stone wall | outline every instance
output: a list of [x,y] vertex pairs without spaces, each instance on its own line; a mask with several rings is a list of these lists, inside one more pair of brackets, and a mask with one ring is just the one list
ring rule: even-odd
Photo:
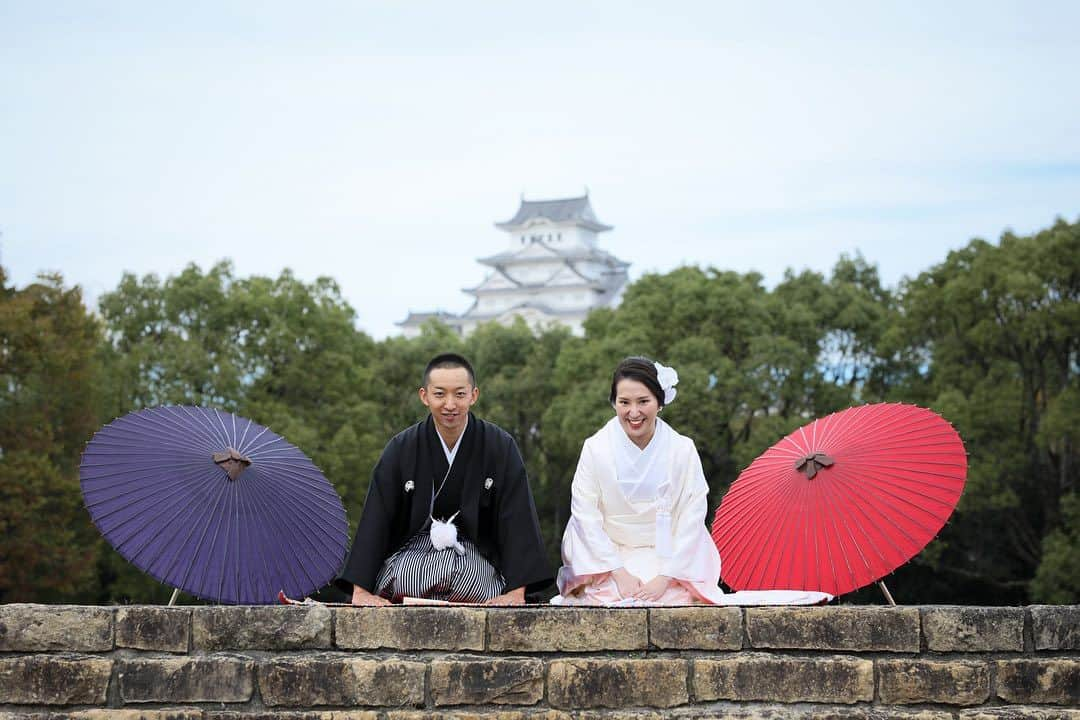
[[910,718],[915,719],[1080,718],[1080,606],[1012,608],[900,607],[589,609],[545,608],[493,609],[452,608],[202,607],[193,608],[0,605],[0,720],[81,718],[237,720],[262,718],[340,720],[411,720],[415,718],[501,718],[548,720],[571,718]]

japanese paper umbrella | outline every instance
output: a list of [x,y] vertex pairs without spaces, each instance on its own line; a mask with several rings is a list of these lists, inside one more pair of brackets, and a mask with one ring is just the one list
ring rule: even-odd
[[783,438],[754,461],[732,485],[715,514],[711,533],[721,555],[723,581],[736,590],[792,589],[821,591],[841,595],[877,581],[920,552],[944,525],[958,501],[965,482],[967,459],[962,440],[950,424],[932,411],[909,405],[884,403],[854,407],[814,421]]
[[86,445],[80,467],[81,490],[93,521],[109,543],[130,562],[160,581],[204,599],[231,604],[274,604],[280,590],[299,598],[327,584],[339,569],[346,550],[347,524],[343,505],[335,490],[304,453],[267,428],[230,413],[203,407],[171,406],[134,411],[103,427]]

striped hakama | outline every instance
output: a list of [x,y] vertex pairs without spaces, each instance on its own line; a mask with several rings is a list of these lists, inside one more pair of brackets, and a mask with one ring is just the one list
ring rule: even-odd
[[464,537],[458,538],[466,553],[460,554],[452,548],[435,550],[428,533],[425,529],[414,536],[402,547],[387,558],[377,576],[375,584],[376,594],[395,602],[401,602],[403,597],[409,597],[459,602],[479,603],[502,594],[505,588],[505,580],[489,561],[482,556],[473,542]]

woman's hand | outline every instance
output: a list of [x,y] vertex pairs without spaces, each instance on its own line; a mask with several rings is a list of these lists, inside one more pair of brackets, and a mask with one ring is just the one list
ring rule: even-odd
[[659,575],[640,587],[632,596],[633,598],[644,601],[655,601],[660,599],[672,583],[672,579],[664,575]]
[[389,600],[373,594],[361,587],[354,585],[354,589],[351,601],[352,606],[388,606],[393,604]]
[[642,588],[641,580],[627,571],[625,568],[619,568],[611,571],[610,575],[615,582],[620,596],[625,599],[631,597]]

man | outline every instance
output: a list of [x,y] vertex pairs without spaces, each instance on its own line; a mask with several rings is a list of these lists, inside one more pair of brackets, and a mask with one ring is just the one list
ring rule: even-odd
[[375,468],[350,555],[336,584],[352,596],[353,605],[385,605],[408,596],[490,604],[524,604],[526,591],[538,590],[551,582],[552,574],[546,561],[537,517],[521,455],[512,437],[502,429],[473,415],[469,409],[480,397],[472,367],[463,356],[443,353],[427,363],[418,397],[431,412],[425,420],[399,433],[387,444]]

